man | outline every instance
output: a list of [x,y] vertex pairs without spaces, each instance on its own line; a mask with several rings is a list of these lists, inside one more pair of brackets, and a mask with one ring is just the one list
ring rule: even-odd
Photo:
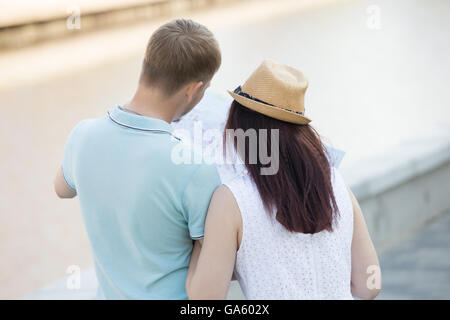
[[190,259],[193,241],[203,237],[204,220],[213,191],[221,184],[215,167],[202,164],[176,164],[171,158],[171,151],[179,141],[173,134],[170,123],[186,114],[201,100],[206,89],[221,63],[221,56],[218,44],[213,35],[207,28],[193,21],[181,19],[164,24],[152,35],[147,48],[137,91],[129,104],[112,108],[104,118],[84,120],[74,128],[67,141],[62,166],[55,179],[55,191],[60,198],[71,198],[78,195],[94,258],[96,272],[99,283],[98,298],[117,299],[186,299],[185,281]]

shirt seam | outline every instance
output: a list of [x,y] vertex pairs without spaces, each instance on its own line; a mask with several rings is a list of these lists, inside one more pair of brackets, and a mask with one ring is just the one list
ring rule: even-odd
[[69,182],[67,178],[66,177],[65,171],[64,169],[64,165],[60,166],[62,167],[62,171],[63,175],[62,173],[63,178],[67,185],[69,187],[74,191],[76,192],[76,189],[74,185],[70,183]]

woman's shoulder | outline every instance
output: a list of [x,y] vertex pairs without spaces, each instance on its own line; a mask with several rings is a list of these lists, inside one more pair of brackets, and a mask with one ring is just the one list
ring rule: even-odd
[[215,190],[211,199],[210,207],[210,211],[208,212],[208,216],[211,214],[216,215],[215,221],[217,221],[220,223],[224,223],[231,222],[237,226],[239,226],[240,222],[240,212],[239,207],[233,193],[230,188],[226,184],[222,184]]
[[235,200],[234,196],[232,192],[229,187],[225,184],[222,184],[215,189],[213,196],[212,201],[216,201],[216,202],[224,205],[228,205]]
[[216,188],[212,197],[211,202],[216,204],[227,210],[231,210],[235,211],[236,210],[238,211],[239,209],[236,198],[235,198],[234,194],[228,185],[224,184],[222,184]]

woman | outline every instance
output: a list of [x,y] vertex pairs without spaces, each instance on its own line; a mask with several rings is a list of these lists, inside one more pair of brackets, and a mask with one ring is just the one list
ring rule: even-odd
[[258,153],[256,163],[251,161],[251,139],[246,139],[244,148],[233,138],[233,145],[246,167],[248,174],[241,175],[219,187],[212,197],[205,225],[205,237],[202,245],[197,241],[193,251],[186,286],[190,299],[225,299],[233,272],[247,299],[351,299],[355,297],[372,300],[381,290],[367,285],[370,275],[367,270],[379,270],[378,258],[371,240],[360,208],[357,201],[340,174],[329,162],[323,145],[317,133],[309,124],[311,120],[304,115],[304,96],[308,82],[301,72],[293,68],[270,61],[264,61],[243,86],[230,93],[234,99],[227,119],[225,138],[230,137],[230,130],[266,129],[279,135],[267,134],[267,141],[257,135],[257,146],[266,150],[274,150],[278,159],[278,169],[272,174],[261,174],[267,165],[262,157],[262,153]]

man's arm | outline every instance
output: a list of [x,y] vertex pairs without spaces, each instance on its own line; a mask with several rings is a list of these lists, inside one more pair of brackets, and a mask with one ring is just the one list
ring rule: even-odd
[[61,166],[57,172],[54,182],[54,188],[56,193],[59,198],[72,198],[76,196],[77,194],[75,190],[68,185],[65,179],[63,173],[62,168]]

